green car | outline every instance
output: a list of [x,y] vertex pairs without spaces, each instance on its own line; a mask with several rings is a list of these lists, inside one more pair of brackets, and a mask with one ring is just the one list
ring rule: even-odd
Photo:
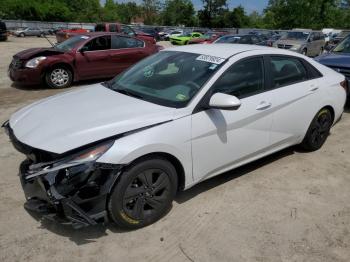
[[187,45],[189,41],[195,38],[199,38],[204,36],[202,34],[197,32],[193,32],[193,33],[184,34],[179,36],[171,36],[170,38],[170,42],[174,45]]

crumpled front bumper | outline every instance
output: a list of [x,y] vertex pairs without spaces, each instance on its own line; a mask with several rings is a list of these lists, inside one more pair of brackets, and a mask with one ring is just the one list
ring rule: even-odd
[[108,195],[119,174],[119,167],[95,163],[57,171],[28,179],[28,175],[27,170],[31,164],[29,160],[24,160],[20,166],[20,179],[25,195],[27,201],[24,206],[27,210],[38,213],[44,218],[52,220],[64,224],[71,224],[74,228],[78,228],[91,225],[95,225],[100,222],[108,222],[108,216],[106,207]]

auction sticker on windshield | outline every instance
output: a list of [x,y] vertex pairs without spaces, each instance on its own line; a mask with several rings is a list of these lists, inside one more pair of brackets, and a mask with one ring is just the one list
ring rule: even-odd
[[220,64],[224,62],[225,60],[224,58],[216,57],[217,56],[205,55],[200,55],[200,56],[196,58],[196,60],[203,61],[216,64]]

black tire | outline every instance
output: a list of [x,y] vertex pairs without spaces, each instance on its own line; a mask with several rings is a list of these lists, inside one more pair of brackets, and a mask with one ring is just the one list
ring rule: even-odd
[[21,37],[25,37],[25,34],[24,33],[20,33],[19,36]]
[[39,37],[44,37],[44,33],[40,33]]
[[312,152],[317,150],[321,148],[325,142],[330,132],[330,128],[331,128],[333,123],[333,119],[332,114],[330,110],[326,108],[322,108],[316,115],[312,121],[304,138],[301,144],[300,145],[304,150]]
[[303,55],[307,56],[307,49],[303,49],[302,52]]
[[56,89],[59,88],[66,88],[70,86],[73,80],[73,75],[71,71],[68,67],[61,65],[52,68],[46,72],[45,77],[45,82],[48,87]]
[[127,229],[135,229],[147,226],[155,222],[165,215],[170,209],[177,190],[177,175],[174,166],[164,158],[159,157],[157,158],[150,158],[139,161],[133,164],[125,171],[121,175],[118,181],[114,187],[108,199],[108,213],[112,221],[122,228]]

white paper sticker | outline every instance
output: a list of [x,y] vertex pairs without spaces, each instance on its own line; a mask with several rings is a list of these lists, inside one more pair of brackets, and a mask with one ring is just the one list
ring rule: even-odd
[[218,64],[218,65],[224,62],[226,60],[223,58],[217,57],[209,55],[200,55],[200,56],[196,58],[196,60],[203,61],[211,63]]

